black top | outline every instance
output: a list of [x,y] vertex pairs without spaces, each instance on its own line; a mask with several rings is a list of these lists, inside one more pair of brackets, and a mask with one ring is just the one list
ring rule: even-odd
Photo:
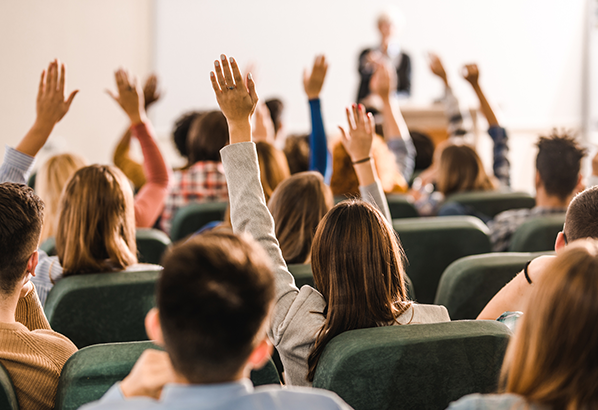
[[[397,76],[397,92],[403,93],[409,95],[411,91],[411,62],[408,54],[401,52],[401,56],[399,64],[396,68]],[[357,102],[359,102],[370,94],[369,83],[373,73],[372,69],[367,63],[367,55],[373,49],[369,48],[364,50],[363,50],[359,57],[359,71],[361,78],[357,98]]]

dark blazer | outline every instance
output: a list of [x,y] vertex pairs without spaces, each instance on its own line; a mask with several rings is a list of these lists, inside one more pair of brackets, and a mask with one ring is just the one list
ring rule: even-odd
[[[402,94],[410,95],[411,91],[411,63],[409,55],[402,52],[401,55],[401,60],[399,64],[396,68],[398,81],[397,82],[397,92],[404,93]],[[373,49],[369,48],[364,50],[363,50],[359,57],[359,71],[361,79],[358,92],[357,103],[370,94],[369,83],[373,73],[371,69],[367,64],[367,54]]]

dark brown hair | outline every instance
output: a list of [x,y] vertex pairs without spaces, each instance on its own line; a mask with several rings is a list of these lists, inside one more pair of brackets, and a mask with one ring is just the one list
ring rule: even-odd
[[310,153],[309,140],[309,135],[297,135],[295,136],[289,136],[285,141],[285,146],[283,151],[287,159],[291,175],[301,172],[309,171],[309,157]]
[[274,278],[265,252],[254,240],[223,231],[217,231],[198,235],[171,248],[162,259],[163,271],[157,283],[157,303],[166,349],[169,354],[174,368],[191,383],[216,383],[228,381],[243,367],[254,347],[260,332],[265,332],[263,325],[274,297]]
[[380,212],[370,204],[357,200],[348,200],[338,204],[329,211],[318,226],[312,245],[311,260],[315,286],[322,294],[327,304],[324,325],[317,334],[314,346],[308,358],[308,380],[313,381],[317,363],[328,342],[340,333],[350,330],[395,324],[397,318],[410,308],[404,278],[404,266],[405,256],[397,235],[392,227]]
[[268,206],[275,222],[275,233],[280,245],[283,256],[287,264],[299,264],[308,263],[313,238],[319,222],[332,207],[334,202],[331,190],[324,182],[322,175],[318,172],[311,171],[295,174],[283,182],[277,187],[269,201]]
[[277,134],[282,126],[282,114],[284,109],[284,105],[282,101],[277,98],[266,100],[265,104],[269,110],[270,114],[274,127],[275,134]]
[[438,191],[447,196],[456,192],[483,191],[492,190],[496,188],[496,184],[486,173],[479,157],[474,149],[468,145],[451,143],[445,146],[441,153],[438,172],[437,185]]
[[200,111],[191,111],[183,114],[176,120],[173,132],[173,140],[176,148],[180,155],[188,160],[189,156],[188,141],[189,131],[193,122],[204,114]]
[[20,184],[6,182],[0,184],[0,288],[4,294],[11,294],[26,272],[28,260],[38,247],[42,227],[44,204],[31,188]]
[[521,395],[530,403],[552,409],[582,410],[598,408],[598,331],[595,320],[598,315],[598,244],[594,239],[575,242],[557,255],[537,284],[529,299],[526,311],[507,350],[501,374],[501,384],[505,392]]
[[228,132],[228,126],[225,115],[220,111],[211,111],[195,118],[189,130],[188,141],[189,161],[191,165],[201,161],[212,161],[221,162],[220,151],[228,142],[229,135]]
[[564,230],[568,243],[579,239],[591,238],[598,239],[598,185],[585,190],[574,197],[568,206]]
[[586,155],[586,150],[578,145],[573,136],[565,131],[560,131],[553,129],[550,135],[546,137],[542,136],[537,144],[538,148],[538,154],[536,160],[536,169],[539,174],[546,193],[550,195],[555,196],[564,201],[572,194],[577,185],[580,171],[581,160]]

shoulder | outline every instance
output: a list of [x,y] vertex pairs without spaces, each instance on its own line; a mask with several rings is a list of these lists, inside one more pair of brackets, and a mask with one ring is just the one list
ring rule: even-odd
[[400,324],[415,324],[430,323],[447,322],[451,320],[447,310],[444,306],[427,304],[422,304],[412,303],[411,307],[397,319]]
[[498,214],[494,217],[493,221],[498,223],[516,219],[526,218],[530,216],[535,208],[529,209],[526,208],[522,209],[517,209],[504,211]]
[[455,402],[451,403],[448,409],[471,410],[477,409],[482,410],[486,409],[499,410],[523,409],[540,410],[541,408],[534,405],[528,406],[523,397],[513,394],[488,394],[484,395],[480,394],[472,394],[466,396]]
[[302,409],[306,408],[315,409],[351,409],[338,395],[330,391],[315,388],[299,387],[291,387],[283,388],[276,386],[264,386],[255,388],[253,395],[261,399],[270,400],[278,404],[271,408],[298,409]]

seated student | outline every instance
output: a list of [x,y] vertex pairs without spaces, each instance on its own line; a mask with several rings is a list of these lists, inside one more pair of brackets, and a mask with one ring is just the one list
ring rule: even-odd
[[578,192],[581,181],[580,167],[581,161],[587,151],[578,145],[574,138],[564,133],[560,133],[555,130],[547,137],[540,137],[538,144],[538,151],[536,162],[536,174],[535,179],[536,197],[536,206],[531,209],[523,209],[509,210],[499,213],[487,224],[490,229],[490,237],[493,251],[506,251],[516,230],[525,222],[532,217],[557,213],[565,213],[572,198]]
[[[137,192],[146,182],[146,177],[143,166],[130,157],[131,130],[128,128],[121,138],[115,149],[113,156],[113,162],[127,177],[133,184]],[[161,94],[157,90],[158,81],[156,75],[151,74],[147,79],[143,89],[144,106],[146,111],[150,106],[161,98]]]
[[[148,181],[134,198],[130,184],[122,172],[116,167],[96,164],[80,169],[72,176],[64,190],[61,200],[56,239],[57,256],[49,257],[45,252],[40,251],[39,261],[33,281],[41,301],[44,305],[48,294],[56,282],[66,276],[77,274],[147,269],[147,265],[138,264],[135,231],[136,226],[150,226],[159,214],[168,183],[168,171],[162,159],[161,166],[151,170],[147,169]],[[118,94],[113,96],[130,118],[132,131],[146,147],[144,149],[148,157],[162,158],[151,134],[151,129],[144,114],[143,103],[139,96],[141,90],[132,83],[126,71],[118,70],[115,75],[118,87]]]
[[65,102],[64,95],[66,67],[55,60],[42,75],[37,97],[37,115],[34,125],[14,150],[8,146],[0,172],[0,267],[0,361],[7,369],[15,389],[20,409],[53,409],[60,373],[66,361],[78,349],[68,338],[51,330],[30,278],[34,274],[38,258],[38,247],[43,221],[44,204],[31,188],[24,185],[33,165],[34,158],[49,136],[54,126],[67,113],[77,91],[73,92]]
[[223,202],[228,200],[228,192],[220,157],[219,150],[227,144],[228,128],[226,120],[220,111],[211,111],[203,114],[194,120],[189,131],[188,141],[189,155],[189,167],[174,172],[161,218],[161,229],[169,234],[173,217],[179,209],[192,203],[209,202]]
[[349,132],[343,132],[343,140],[352,159],[358,163],[355,168],[359,178],[361,194],[366,202],[354,200],[342,202],[331,209],[318,226],[312,246],[311,261],[316,286],[322,293],[309,286],[297,288],[282,256],[274,231],[274,224],[265,202],[259,179],[259,171],[255,146],[252,142],[250,118],[257,103],[254,81],[248,76],[248,90],[244,84],[236,62],[221,55],[221,62],[215,61],[215,74],[211,73],[212,84],[219,104],[229,123],[230,144],[221,151],[230,194],[231,220],[235,232],[247,232],[256,238],[269,255],[274,270],[276,294],[272,317],[269,323],[268,334],[280,354],[288,384],[310,386],[313,379],[318,361],[326,345],[333,337],[347,330],[379,326],[415,323],[430,323],[450,320],[446,309],[441,306],[415,304],[408,299],[404,278],[403,251],[389,221],[389,210],[370,159],[374,131],[373,118],[370,114],[367,120],[363,105],[348,108]]
[[[525,307],[536,282],[546,275],[546,267],[556,257],[547,255],[536,258],[530,262],[525,269],[521,272],[495,295],[479,315],[477,319],[494,320],[507,311],[520,311],[525,312]],[[568,243],[581,239],[591,238],[598,239],[598,187],[593,187],[585,190],[574,197],[568,207],[563,231],[558,234],[555,244],[555,250],[557,254],[563,251]]]
[[572,244],[547,265],[545,275],[537,281],[527,303],[528,308],[520,321],[507,349],[501,373],[500,394],[484,395],[476,394],[467,396],[449,406],[450,410],[497,409],[516,409],[547,410],[566,409],[577,410],[598,408],[598,334],[595,323],[598,312],[598,243],[594,240],[582,240]]
[[82,409],[244,409],[248,410],[293,409],[350,409],[336,394],[324,390],[288,388],[274,385],[254,388],[249,378],[250,370],[262,367],[269,358],[272,348],[267,335],[268,324],[275,293],[274,279],[267,255],[256,242],[248,237],[225,232],[210,232],[192,238],[173,247],[163,258],[164,269],[159,278],[156,290],[157,308],[150,311],[146,319],[146,328],[150,338],[165,348],[166,352],[150,349],[145,351],[125,379],[115,385],[97,402],[86,405]]

